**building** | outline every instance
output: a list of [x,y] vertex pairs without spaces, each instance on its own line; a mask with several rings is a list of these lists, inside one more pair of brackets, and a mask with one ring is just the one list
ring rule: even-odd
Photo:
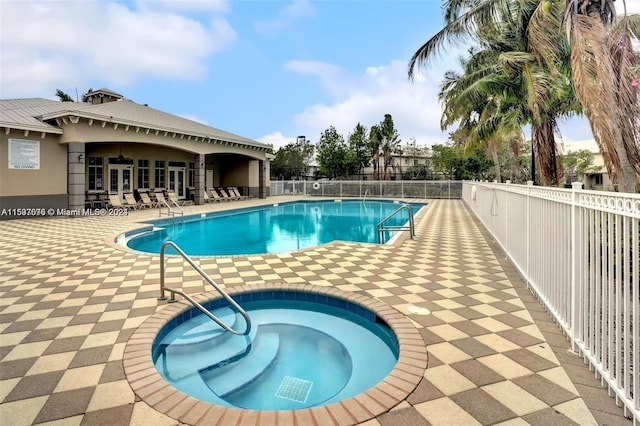
[[614,191],[614,185],[607,172],[602,155],[595,140],[590,140],[574,141],[561,144],[561,150],[563,154],[583,150],[588,150],[592,155],[592,159],[591,164],[583,176],[568,176],[568,179],[577,180],[583,182],[583,189],[597,190]]
[[0,208],[10,212],[14,209],[45,208],[81,209],[85,207],[87,198],[95,194],[116,193],[122,198],[125,192],[172,190],[181,198],[192,198],[198,205],[203,203],[205,188],[237,186],[244,194],[262,198],[268,195],[269,181],[269,146],[256,141],[133,102],[106,88],[87,93],[87,102],[62,102],[40,98],[0,100]]

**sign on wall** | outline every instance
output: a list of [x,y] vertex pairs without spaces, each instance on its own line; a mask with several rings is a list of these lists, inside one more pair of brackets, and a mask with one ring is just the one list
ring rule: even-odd
[[8,165],[9,169],[37,170],[40,169],[40,142],[35,140],[15,139],[9,138],[8,153]]

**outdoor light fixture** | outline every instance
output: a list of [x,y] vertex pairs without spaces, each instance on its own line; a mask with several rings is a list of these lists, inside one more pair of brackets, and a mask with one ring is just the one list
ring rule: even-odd
[[80,153],[78,156],[78,162],[84,162],[85,156],[83,153]]

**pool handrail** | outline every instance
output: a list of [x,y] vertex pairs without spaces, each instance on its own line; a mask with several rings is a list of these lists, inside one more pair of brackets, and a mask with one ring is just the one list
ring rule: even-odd
[[[205,272],[181,249],[173,241],[165,241],[162,245],[160,251],[160,296],[157,297],[158,300],[166,300],[165,290],[171,292],[171,299],[167,300],[170,303],[176,302],[175,293],[180,294],[195,307],[225,330],[237,335],[249,335],[251,328],[251,321],[247,312],[230,296]],[[164,259],[166,246],[170,246],[178,252],[197,272],[223,296],[236,311],[242,315],[246,323],[246,328],[244,332],[240,332],[232,328],[214,315],[208,310],[183,291],[176,289],[165,287],[165,263]]]
[[[383,245],[384,241],[384,231],[390,231],[409,230],[411,240],[415,235],[415,227],[414,220],[413,209],[411,205],[407,203],[403,203],[400,207],[395,210],[379,222],[377,227],[378,229],[378,243]],[[385,226],[383,223],[404,209],[408,209],[409,221],[409,227],[403,226]]]

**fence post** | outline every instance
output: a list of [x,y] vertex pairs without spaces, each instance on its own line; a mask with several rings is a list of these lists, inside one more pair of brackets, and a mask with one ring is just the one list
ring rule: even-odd
[[575,353],[578,350],[576,342],[581,332],[578,326],[579,321],[578,317],[579,303],[579,298],[578,279],[579,273],[578,269],[580,265],[578,258],[579,253],[578,244],[578,235],[580,231],[578,221],[577,205],[579,201],[579,195],[578,190],[582,190],[583,182],[572,182],[571,213],[571,296],[570,307],[571,305],[570,325],[571,335],[569,336],[571,340],[572,349]]
[[504,220],[505,240],[504,245],[507,259],[509,257],[510,249],[509,251],[508,229],[509,229],[508,222],[509,215],[508,214],[508,207],[509,195],[511,180],[505,180],[505,211]]
[[530,221],[531,217],[530,210],[530,201],[531,191],[533,187],[534,182],[530,179],[527,183],[526,209],[526,278],[527,289],[530,287],[530,258],[531,254],[530,249],[530,235],[531,225]]

